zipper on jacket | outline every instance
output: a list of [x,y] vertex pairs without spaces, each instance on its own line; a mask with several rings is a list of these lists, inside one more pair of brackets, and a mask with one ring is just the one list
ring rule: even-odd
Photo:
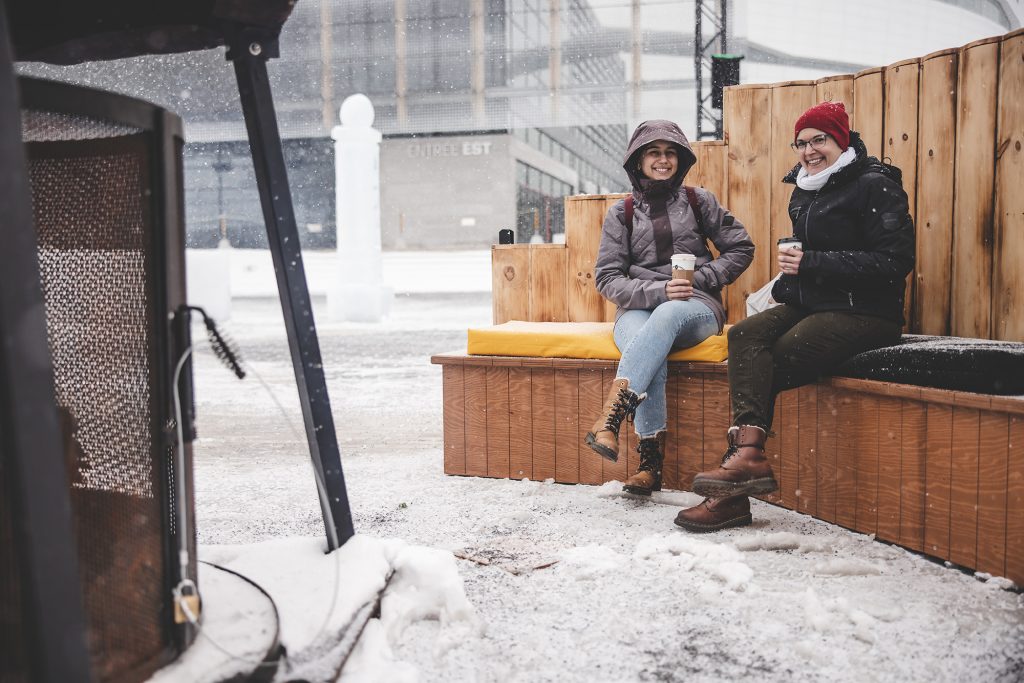
[[[807,205],[805,215],[805,228],[804,251],[806,251],[807,244],[809,241],[809,221],[811,209],[821,190],[817,190],[812,198],[811,202]],[[797,275],[798,299],[802,307],[804,305],[801,282]],[[800,214],[800,210],[798,210],[798,219]]]

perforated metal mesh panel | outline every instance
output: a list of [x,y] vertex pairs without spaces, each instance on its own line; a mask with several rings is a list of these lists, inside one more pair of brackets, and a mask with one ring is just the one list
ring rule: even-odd
[[167,458],[160,435],[164,427],[160,404],[157,338],[167,326],[155,322],[157,287],[162,278],[153,231],[150,139],[145,132],[85,117],[28,111],[23,114],[39,249],[39,263],[57,400],[63,425],[93,674],[98,680],[142,681],[170,655],[171,638],[166,617],[170,606],[165,564],[169,520],[162,494]]

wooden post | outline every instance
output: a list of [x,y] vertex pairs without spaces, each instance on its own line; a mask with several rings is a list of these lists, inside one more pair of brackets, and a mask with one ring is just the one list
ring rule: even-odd
[[850,127],[860,133],[870,155],[880,157],[884,155],[883,135],[884,131],[883,105],[884,99],[883,72],[880,67],[858,71],[854,76],[854,108]]
[[753,263],[726,292],[729,323],[735,323],[745,318],[745,298],[769,280],[771,219],[771,159],[770,152],[772,111],[771,90],[765,85],[730,86],[724,90],[723,114],[730,167],[728,173],[729,210],[743,222],[757,247]]
[[954,185],[954,159],[956,124],[958,50],[945,50],[922,57],[918,135],[916,275],[914,303],[912,310],[911,328],[924,334],[948,335],[950,331],[950,302]]
[[499,324],[512,320],[529,320],[529,255],[529,245],[492,245],[492,312],[493,324]]
[[602,231],[603,220],[609,208],[626,194],[610,194],[605,195],[578,195],[565,198],[566,245],[568,250],[567,274],[568,320],[572,322],[597,322],[614,319],[614,306],[611,319],[607,314],[607,301],[597,292],[594,277],[594,268]]
[[[884,137],[884,155],[903,172],[903,187],[908,197],[908,204],[911,215],[916,218],[918,108],[920,63],[918,59],[910,59],[895,63],[885,68]],[[912,321],[910,315],[914,293],[913,273],[908,277],[904,307],[904,315],[909,326]],[[910,326],[912,332],[919,331]]]
[[999,109],[997,126],[996,185],[993,273],[993,338],[1018,341],[1024,340],[1024,193],[1021,188],[1024,175],[1024,108],[1020,104],[1024,99],[1024,29],[1005,35],[1000,47],[999,94]]
[[721,205],[728,208],[728,167],[727,158],[728,148],[724,141],[715,140],[692,143],[692,147],[697,160],[683,181],[687,185],[703,188],[715,195]]
[[757,250],[766,253],[770,263],[768,277],[757,286],[759,287],[778,272],[776,243],[779,238],[794,234],[788,210],[789,201],[795,186],[780,181],[798,162],[798,158],[790,146],[794,139],[794,124],[801,114],[815,104],[815,85],[813,81],[792,81],[775,85],[771,89],[772,107],[770,196],[771,200],[770,228],[767,242],[757,243]]
[[960,53],[959,66],[956,144],[950,326],[952,335],[991,339],[991,306],[978,303],[992,301],[992,232],[994,203],[995,137],[997,114],[997,89],[991,85],[998,80],[1000,38],[991,38],[966,45]]

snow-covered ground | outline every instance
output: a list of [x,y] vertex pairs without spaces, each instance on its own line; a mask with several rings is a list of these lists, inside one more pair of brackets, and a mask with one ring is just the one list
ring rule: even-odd
[[[324,634],[336,633],[393,573],[378,619],[370,620],[341,680],[364,681],[1024,681],[1024,597],[999,579],[972,575],[809,517],[754,501],[754,526],[712,535],[691,535],[671,524],[677,510],[698,500],[692,493],[667,491],[645,500],[622,494],[615,482],[599,487],[443,475],[441,373],[429,355],[465,347],[465,327],[490,323],[488,253],[385,254],[385,275],[398,261],[438,272],[436,288],[400,284],[390,318],[378,325],[326,321],[325,300],[315,297],[318,330],[357,537],[335,555],[321,555],[324,533],[277,300],[256,297],[273,278],[266,252],[240,252],[252,284],[235,286],[229,329],[254,376],[239,382],[197,343],[195,373],[199,439],[195,445],[196,508],[201,557],[238,570],[272,591],[281,612],[282,638],[297,661],[278,675],[322,680],[332,661]],[[206,618],[212,623],[219,614],[236,628],[218,644],[233,654],[245,652],[247,632],[255,640],[262,617],[246,613],[243,593],[216,594],[199,576]],[[200,637],[189,669],[167,669],[161,680],[199,681],[210,672],[243,666]],[[311,281],[330,273],[331,254],[306,256]],[[322,655],[319,670],[296,653],[306,646]]]

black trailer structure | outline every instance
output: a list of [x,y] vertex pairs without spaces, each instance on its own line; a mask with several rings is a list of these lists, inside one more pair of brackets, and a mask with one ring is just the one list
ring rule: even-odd
[[182,611],[192,602],[172,598],[172,588],[194,594],[195,567],[191,485],[192,415],[188,312],[185,301],[180,119],[170,113],[138,100],[63,84],[15,78],[14,61],[64,64],[225,46],[234,68],[249,138],[329,548],[342,546],[354,533],[266,69],[266,60],[278,54],[277,38],[294,0],[187,0],[180,2],[0,0],[0,217],[4,242],[0,259],[0,679],[14,681],[140,681],[181,652],[195,635]]

